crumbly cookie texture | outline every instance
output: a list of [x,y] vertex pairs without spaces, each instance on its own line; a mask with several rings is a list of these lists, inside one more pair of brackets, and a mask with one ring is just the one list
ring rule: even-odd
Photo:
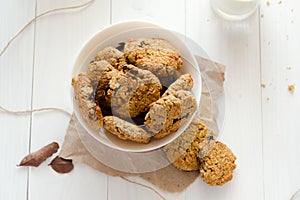
[[135,40],[133,39],[128,41],[125,46],[124,51],[124,55],[126,59],[130,63],[143,69],[147,69],[156,75],[164,86],[168,86],[177,79],[181,75],[178,71],[181,67],[183,62],[181,58],[180,53],[167,41],[163,39],[156,38],[152,39],[141,38]]
[[121,139],[124,140],[128,140],[139,143],[142,143],[146,144],[150,142],[151,136],[151,135],[141,128],[137,126],[119,118],[115,116],[107,116],[103,118],[103,127],[109,132],[115,135]]
[[182,124],[183,124],[190,119],[191,119],[192,115],[196,112],[198,105],[197,107],[197,102],[195,98],[190,91],[189,91],[180,90],[176,92],[175,95],[180,101],[181,103],[181,120]]
[[101,76],[104,71],[112,70],[113,68],[113,66],[111,64],[104,60],[101,60],[97,61],[93,61],[90,63],[88,68],[86,72],[87,76],[91,81],[93,86],[95,87],[99,84],[99,80]]
[[123,66],[128,65],[129,65],[129,61],[128,63],[127,60],[124,54],[123,55],[112,61],[112,63],[111,63],[113,67],[114,67],[120,71],[123,69]]
[[149,110],[149,105],[153,102],[160,98],[160,92],[162,88],[160,82],[156,76],[149,71],[140,69],[132,65],[125,65],[118,75],[112,78],[109,83],[109,87],[106,93],[106,97],[111,98],[111,103],[112,113],[122,118],[126,118],[135,117],[140,114]]
[[145,123],[147,130],[153,134],[155,138],[162,138],[178,130],[182,124],[186,123],[190,118],[197,108],[197,103],[191,92],[187,91],[180,90],[173,94],[163,97],[159,99],[155,102],[150,105],[150,111],[146,114],[145,119]]
[[171,52],[175,52],[175,53],[179,54],[178,50],[171,45],[167,40],[160,38],[141,38],[137,39],[129,39],[127,43],[125,44],[124,51],[125,53],[130,51],[135,50],[139,48],[147,48],[160,49],[167,50]]
[[95,97],[98,103],[98,104],[104,112],[105,114],[110,112],[109,111],[111,106],[111,100],[110,96],[107,96],[106,93],[108,91],[109,87],[109,83],[112,79],[118,75],[119,71],[110,65],[110,66],[103,70],[100,76],[99,77],[98,84],[96,87],[96,93]]
[[188,171],[199,170],[200,165],[198,156],[199,152],[206,140],[210,140],[212,138],[212,132],[208,131],[207,126],[198,119],[193,119],[187,129],[176,139],[171,143],[165,146],[164,149],[168,159],[174,166],[181,170]]
[[123,56],[123,52],[122,52],[117,49],[113,47],[109,47],[111,46],[104,48],[103,50],[99,51],[95,57],[96,62],[97,61],[104,60],[110,63],[111,64],[112,64],[118,60],[118,58],[122,57]]
[[169,96],[164,97],[157,100],[157,101],[150,105],[151,106],[149,111],[146,115],[145,118],[145,122],[144,122],[148,131],[153,135],[157,137],[159,136],[163,137],[172,133],[179,129],[180,119],[180,100],[173,95],[169,95]]
[[193,87],[194,84],[192,76],[189,74],[183,74],[185,75],[181,75],[174,83],[172,83],[164,93],[162,96],[166,96],[170,94],[173,94],[180,90],[182,90],[191,91]]
[[203,157],[205,158],[200,158],[200,174],[203,180],[203,181],[212,186],[220,186],[226,183],[231,180],[233,176],[233,172],[236,167],[236,166],[235,162],[236,158],[232,151],[224,144],[220,142],[216,142],[214,146],[207,156]]
[[97,106],[97,105],[93,99],[94,91],[93,87],[90,80],[86,75],[82,73],[72,79],[72,85],[74,89],[74,95],[76,100],[78,104],[79,109],[82,116],[85,121],[92,129],[96,131],[100,129],[101,126],[102,128],[102,118],[103,118],[101,110],[99,106]]

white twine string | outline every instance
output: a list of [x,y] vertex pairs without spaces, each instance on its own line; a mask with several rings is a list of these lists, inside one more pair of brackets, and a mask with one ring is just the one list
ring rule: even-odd
[[46,11],[42,13],[31,19],[28,23],[24,25],[24,27],[17,32],[8,42],[2,50],[0,54],[0,58],[1,57],[10,45],[24,30],[36,20],[46,15],[56,12],[66,10],[71,10],[85,7],[90,5],[94,0],[91,0],[83,4],[67,7],[58,8]]
[[150,190],[157,194],[162,200],[167,200],[165,197],[156,190],[153,188],[147,185],[131,180],[123,176],[121,176],[119,177],[126,181],[137,185],[141,186]]
[[290,200],[296,200],[297,196],[300,195],[300,187],[293,195]]
[[71,113],[65,110],[60,108],[50,107],[46,107],[35,109],[24,110],[14,111],[8,109],[1,106],[0,107],[0,111],[5,112],[11,114],[17,114],[15,115],[22,114],[26,114],[35,112],[48,111],[58,111],[63,113],[66,114],[71,117],[72,115]]

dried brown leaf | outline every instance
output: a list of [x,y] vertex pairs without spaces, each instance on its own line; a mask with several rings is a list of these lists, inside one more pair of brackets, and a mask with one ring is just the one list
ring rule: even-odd
[[48,158],[58,151],[59,147],[58,143],[54,142],[51,143],[34,152],[29,154],[25,157],[22,160],[18,166],[30,166],[37,167]]
[[53,170],[59,173],[68,173],[72,171],[74,167],[74,166],[71,159],[65,159],[61,157],[58,156],[54,158],[49,165],[51,166]]

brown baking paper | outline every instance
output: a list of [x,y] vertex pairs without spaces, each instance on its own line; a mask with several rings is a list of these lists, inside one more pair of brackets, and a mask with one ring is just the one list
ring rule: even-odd
[[[90,153],[85,147],[81,140],[83,138],[78,135],[78,126],[76,126],[76,117],[73,115],[69,125],[61,151],[60,156],[67,159],[71,159],[77,162],[83,163],[101,172],[111,176],[138,176],[142,178],[163,190],[170,192],[180,192],[184,190],[199,176],[199,172],[197,171],[188,172],[179,170],[171,164],[166,165],[166,167],[154,171],[143,173],[130,173],[125,170],[116,170],[104,164],[94,157]],[[215,136],[219,134],[219,130],[222,124],[222,113],[223,106],[221,105],[224,100],[224,94],[223,87],[225,68],[223,65],[216,63],[198,56],[196,57],[202,76],[202,92],[199,110],[196,117],[200,117],[210,129],[214,131]],[[84,129],[80,129],[80,131],[85,131]],[[112,156],[111,159],[117,159]]]

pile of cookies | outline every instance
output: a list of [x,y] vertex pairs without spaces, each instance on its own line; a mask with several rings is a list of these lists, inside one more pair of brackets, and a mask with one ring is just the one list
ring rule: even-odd
[[102,127],[107,131],[115,135],[121,139],[146,144],[150,142],[152,138],[162,138],[175,132],[185,123],[189,120],[197,109],[197,102],[191,92],[193,85],[193,80],[190,74],[182,74],[178,71],[182,68],[183,63],[179,51],[172,46],[167,40],[156,38],[149,39],[145,38],[131,39],[124,43],[120,43],[119,48],[107,47],[98,52],[90,63],[85,73],[81,73],[72,79],[72,84],[74,88],[74,95],[82,117],[89,126],[96,131]]
[[[90,63],[85,73],[81,73],[72,79],[72,84],[74,88],[74,95],[82,117],[95,132],[102,127],[108,132],[123,140],[146,144],[150,142],[152,138],[159,139],[176,132],[181,126],[191,118],[197,109],[197,103],[191,92],[194,83],[191,74],[179,74],[183,62],[179,52],[166,40],[157,38],[153,39],[140,38],[142,39],[131,39],[126,43],[120,43],[119,48],[107,47],[101,50]],[[213,134],[204,123],[195,118],[181,135],[163,148],[167,158],[176,168],[186,171],[198,170],[204,182],[210,185],[222,185],[231,180],[233,171],[236,167],[235,163],[236,157],[226,145],[215,140]]]
[[215,141],[213,132],[209,130],[207,126],[202,122],[198,119],[193,119],[188,128],[177,138],[171,143],[165,146],[163,149],[167,157],[172,164],[177,168],[181,170],[188,171],[193,171],[198,170],[203,181],[212,186],[219,186],[223,185],[232,179],[234,170],[236,166],[235,162],[236,158],[232,151],[224,144],[218,141]]

